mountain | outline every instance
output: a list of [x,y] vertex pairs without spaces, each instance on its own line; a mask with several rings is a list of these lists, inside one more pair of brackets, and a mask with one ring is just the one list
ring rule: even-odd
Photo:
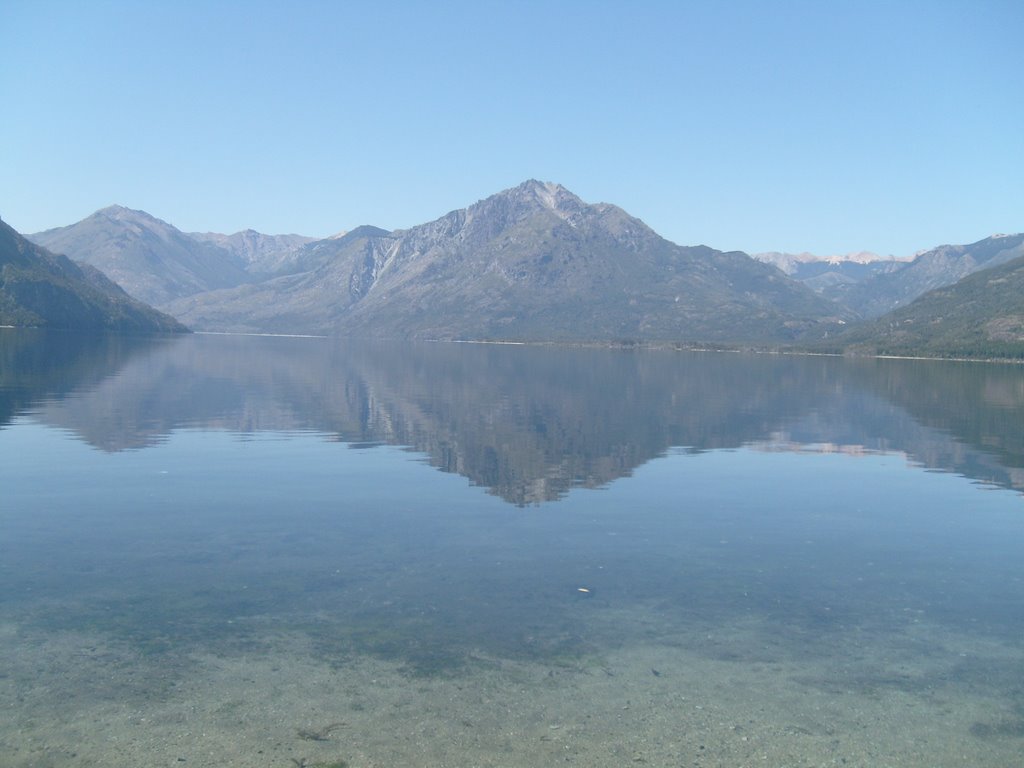
[[752,254],[755,259],[778,267],[792,278],[801,282],[816,292],[831,299],[842,302],[851,287],[874,276],[894,272],[905,266],[905,262],[892,256],[885,257],[869,252],[859,252],[836,256],[819,256],[805,252],[797,254],[774,252]]
[[251,275],[266,276],[292,269],[294,260],[302,246],[317,239],[294,234],[282,235],[268,235],[249,229],[229,235],[213,233],[188,233],[188,237],[200,242],[209,243],[227,251]]
[[806,253],[794,254],[774,252],[755,254],[754,258],[777,266],[788,275],[820,294],[837,302],[864,318],[872,319],[906,305],[931,290],[951,285],[973,272],[1004,263],[1024,254],[1024,234],[996,235],[969,245],[945,245],[918,253],[912,260],[906,261],[864,252],[837,256],[821,257]]
[[[112,205],[76,224],[29,236],[40,244],[102,269],[127,289],[196,328],[208,330],[330,334],[412,338],[579,341],[663,341],[770,344],[829,339],[829,344],[858,317],[873,319],[974,272],[1024,256],[1024,234],[994,236],[969,245],[947,245],[921,253],[910,263],[868,253],[821,257],[808,254],[765,253],[752,259],[743,253],[674,245],[614,205],[585,203],[562,186],[532,180],[426,224],[392,232],[367,225],[321,241],[299,235],[187,233],[143,212]],[[865,340],[879,328],[865,325],[862,336],[842,336]]]
[[853,286],[840,299],[844,305],[866,318],[874,318],[908,304],[928,291],[950,285],[979,270],[996,266],[1024,255],[1024,234],[994,235],[969,245],[944,245],[919,254],[910,262],[893,271],[876,275]]
[[214,289],[235,286],[250,280],[245,259],[227,248],[188,236],[171,225],[144,212],[111,205],[75,224],[30,235],[28,239],[54,252],[63,254],[74,260],[96,267],[136,298],[154,306],[161,306],[176,298]]
[[[855,327],[834,339],[834,346],[856,353],[994,358],[1024,358],[1024,255],[1011,261],[973,273],[953,285],[930,291],[909,304],[869,323]],[[1005,249],[989,260],[996,260]]]
[[141,332],[186,331],[179,322],[135,300],[93,267],[76,264],[66,257],[54,254],[34,244],[0,220],[0,325],[26,326],[81,330],[111,330]]
[[883,256],[865,251],[841,255],[821,256],[805,252],[795,254],[783,252],[767,252],[751,254],[756,260],[772,264],[791,276],[798,275],[803,271],[810,270],[817,270],[827,266],[838,267],[863,267],[875,264],[879,262],[886,263],[897,261],[894,256]]
[[739,252],[724,253],[704,246],[682,247],[663,239],[642,222],[610,204],[588,205],[560,185],[531,180],[426,224],[393,233],[363,226],[342,237],[305,244],[295,259],[299,271],[262,282],[188,297],[167,304],[168,310],[196,328],[216,330],[359,334],[372,336],[451,339],[759,341],[774,342],[833,327],[852,316],[772,267]]

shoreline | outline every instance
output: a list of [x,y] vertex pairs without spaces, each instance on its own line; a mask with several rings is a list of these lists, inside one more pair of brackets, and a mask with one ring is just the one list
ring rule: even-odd
[[[964,362],[1012,365],[1024,365],[1024,358],[990,357],[971,357],[903,354],[828,352],[770,345],[716,344],[697,342],[665,341],[560,340],[405,338],[359,338],[363,342],[452,344],[530,347],[550,347],[630,351],[639,350],[685,352],[775,355],[856,359]],[[189,334],[199,336],[239,336],[244,337],[343,340],[353,340],[353,337],[342,334],[314,334],[237,331],[190,330]],[[39,327],[0,325],[0,329],[71,333],[93,333],[88,331]],[[119,334],[115,331],[99,331],[104,335],[150,335],[146,334]],[[180,334],[157,333],[152,335],[163,336]]]

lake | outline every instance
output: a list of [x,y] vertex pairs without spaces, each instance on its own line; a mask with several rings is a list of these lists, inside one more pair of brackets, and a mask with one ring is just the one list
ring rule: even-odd
[[503,345],[359,343],[328,339],[221,336],[139,339],[0,330],[0,762],[6,766],[226,766],[284,768],[399,766],[1012,766],[1024,752],[1024,367],[973,363]]

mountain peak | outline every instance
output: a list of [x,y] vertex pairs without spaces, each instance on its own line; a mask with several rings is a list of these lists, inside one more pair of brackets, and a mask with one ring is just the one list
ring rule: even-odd
[[130,222],[138,224],[145,224],[150,226],[157,225],[166,228],[170,228],[172,226],[144,211],[130,208],[116,204],[101,209],[95,212],[90,218],[105,218],[117,222]]
[[117,204],[112,204],[101,209],[95,212],[96,214],[100,214],[112,217],[120,217],[132,214],[144,214],[148,216],[145,212],[133,209]]
[[529,179],[518,186],[501,194],[517,198],[523,201],[534,202],[539,204],[543,207],[559,213],[577,210],[584,202],[577,196],[561,185],[553,182],[544,182],[533,179]]
[[454,217],[464,224],[478,219],[511,221],[529,217],[541,212],[547,212],[565,221],[570,221],[589,207],[578,197],[559,184],[530,179],[515,187],[507,189],[492,195],[461,211],[453,211],[441,220]]
[[555,182],[546,181],[542,181],[535,179],[528,179],[514,189],[551,198],[561,193],[565,193],[572,194],[563,186]]

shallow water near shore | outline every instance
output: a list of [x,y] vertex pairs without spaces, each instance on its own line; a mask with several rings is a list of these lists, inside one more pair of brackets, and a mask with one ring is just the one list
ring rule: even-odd
[[537,766],[550,764],[692,766],[1008,766],[1024,751],[1024,372],[1013,366],[453,345],[350,345],[331,340],[216,337],[92,342],[5,330],[0,338],[0,756],[10,766]]

